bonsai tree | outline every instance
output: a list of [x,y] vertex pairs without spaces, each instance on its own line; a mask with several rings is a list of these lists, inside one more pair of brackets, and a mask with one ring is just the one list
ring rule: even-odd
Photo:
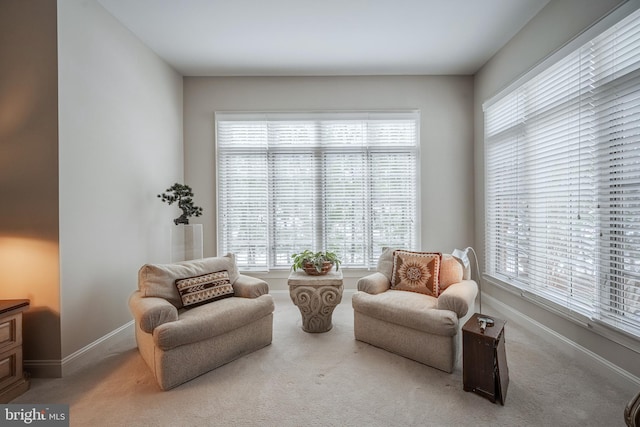
[[330,268],[325,271],[323,269],[325,263],[329,263],[333,266],[334,264],[338,272],[341,261],[335,253],[327,251],[313,252],[309,250],[305,250],[298,254],[294,254],[291,256],[293,260],[292,268],[294,272],[301,268],[309,273],[309,269],[305,269],[305,265],[311,264],[314,267],[317,274],[326,273]]
[[189,218],[193,216],[198,217],[202,215],[203,210],[201,207],[195,206],[192,199],[194,195],[191,188],[187,185],[176,183],[166,190],[166,193],[159,194],[157,197],[170,205],[176,202],[178,203],[178,207],[182,210],[182,215],[179,217],[173,220],[175,225],[182,224],[189,224]]

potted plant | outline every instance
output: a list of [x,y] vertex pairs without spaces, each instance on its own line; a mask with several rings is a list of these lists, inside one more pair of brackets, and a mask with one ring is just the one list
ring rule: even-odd
[[193,197],[194,195],[191,188],[187,185],[176,183],[166,190],[167,193],[163,193],[156,196],[170,205],[177,201],[179,207],[182,211],[182,215],[179,217],[173,220],[175,225],[182,224],[189,224],[189,218],[192,216],[198,217],[202,215],[203,209],[193,204]]
[[323,275],[328,273],[334,265],[338,272],[341,261],[335,253],[327,251],[313,252],[309,250],[304,250],[303,252],[294,254],[291,256],[293,260],[292,268],[294,272],[300,269],[304,270],[308,275]]

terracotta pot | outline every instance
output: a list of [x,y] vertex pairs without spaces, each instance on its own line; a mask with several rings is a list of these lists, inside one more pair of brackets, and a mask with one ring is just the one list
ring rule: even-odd
[[318,272],[314,264],[312,263],[305,262],[303,266],[304,271],[309,275],[324,275],[328,273],[331,269],[333,267],[333,263],[328,261],[325,261],[320,272]]

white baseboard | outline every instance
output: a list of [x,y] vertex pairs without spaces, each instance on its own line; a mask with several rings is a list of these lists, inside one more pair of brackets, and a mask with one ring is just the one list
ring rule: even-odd
[[38,378],[57,378],[69,375],[87,366],[94,364],[112,352],[115,348],[119,348],[124,345],[129,347],[135,346],[134,327],[134,322],[133,320],[111,332],[61,360],[24,360],[24,369],[31,377]]
[[492,308],[506,317],[506,320],[512,320],[531,332],[545,335],[558,346],[562,346],[567,350],[571,352],[579,361],[595,371],[609,378],[613,378],[616,383],[623,384],[631,390],[637,390],[640,386],[640,378],[614,364],[588,349],[570,340],[566,337],[525,315],[487,294],[483,294],[483,299],[487,306]]
[[71,374],[85,367],[95,363],[113,351],[113,349],[125,343],[131,344],[135,346],[134,329],[134,320],[131,321],[77,351],[62,359],[61,369],[63,377]]

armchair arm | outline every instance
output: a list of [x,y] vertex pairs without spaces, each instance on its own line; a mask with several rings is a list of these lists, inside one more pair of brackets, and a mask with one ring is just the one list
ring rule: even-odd
[[472,280],[463,280],[460,282],[452,284],[441,293],[437,299],[437,305],[438,309],[444,309],[452,311],[460,318],[464,317],[470,309],[474,307],[475,298],[478,290],[476,282]]
[[143,297],[140,291],[136,291],[129,297],[129,308],[141,330],[148,333],[152,333],[155,328],[165,323],[172,322],[178,320],[178,311],[171,303],[164,299],[156,297]]
[[233,284],[234,292],[234,297],[252,298],[256,298],[262,295],[269,293],[268,283],[261,279],[241,274],[240,273],[237,279]]
[[383,273],[377,272],[366,276],[359,279],[357,283],[357,289],[373,295],[378,294],[384,292],[390,288],[390,281]]

